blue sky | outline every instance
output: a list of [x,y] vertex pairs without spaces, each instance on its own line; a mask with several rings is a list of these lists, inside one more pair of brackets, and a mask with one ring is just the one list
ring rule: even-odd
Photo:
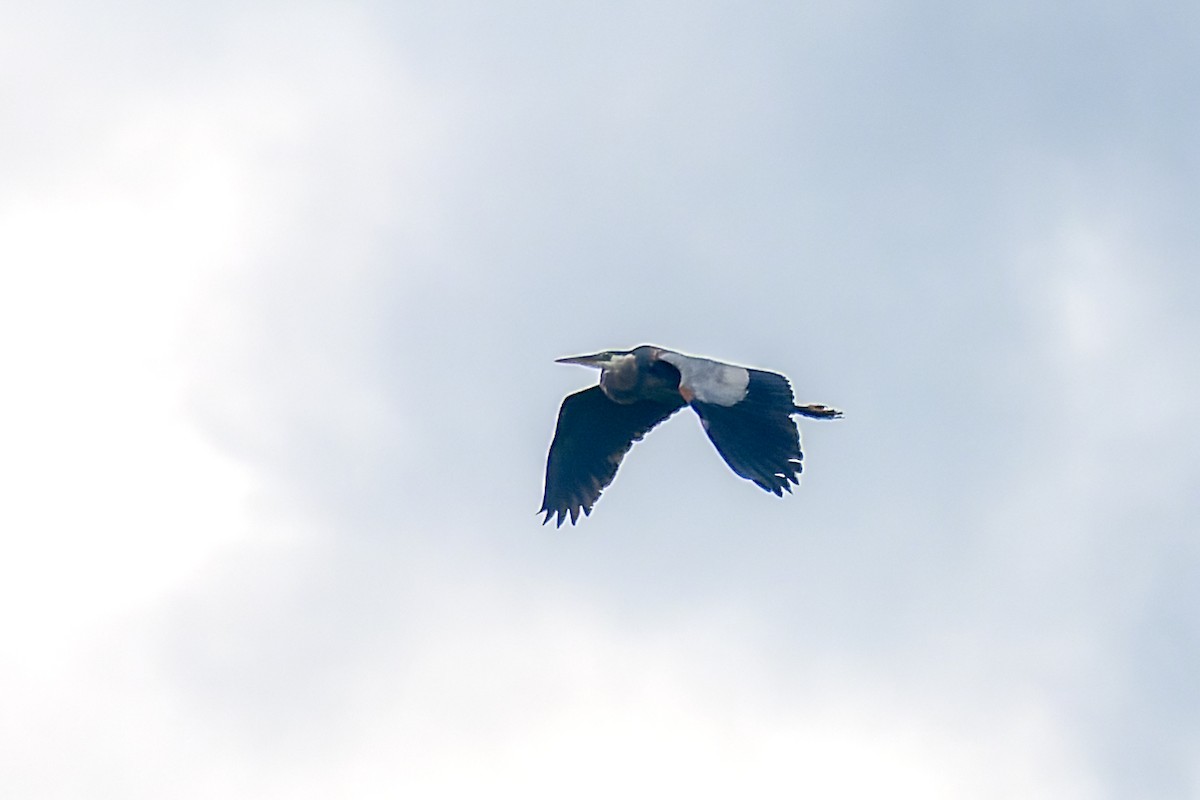
[[[527,797],[728,796],[1055,798],[1200,798],[1200,674],[1197,387],[1200,118],[1195,99],[1200,17],[1188,4],[1019,4],[989,9],[934,2],[855,4],[461,4],[45,5],[0,10],[0,263],[0,344],[7,377],[1,415],[0,788],[6,797],[476,797],[502,788]],[[592,516],[574,530],[538,526],[542,471],[559,401],[595,377],[554,357],[648,343],[786,372],[802,400],[844,408],[839,423],[803,422],[807,471],[796,495],[779,501],[729,473],[689,414],[668,421],[634,449]]]

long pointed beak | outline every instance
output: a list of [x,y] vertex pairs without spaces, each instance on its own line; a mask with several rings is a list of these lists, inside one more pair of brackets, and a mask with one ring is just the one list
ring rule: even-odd
[[560,358],[555,360],[555,363],[568,364],[574,364],[588,367],[599,368],[610,359],[610,353],[603,352],[594,354],[569,357]]

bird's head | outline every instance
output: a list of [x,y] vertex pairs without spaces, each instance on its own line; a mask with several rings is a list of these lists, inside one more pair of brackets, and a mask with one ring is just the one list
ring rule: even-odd
[[596,368],[603,370],[614,369],[631,369],[635,364],[644,369],[650,363],[659,358],[664,351],[661,347],[650,345],[642,345],[629,351],[604,351],[587,355],[567,357],[556,359],[556,363],[573,364]]
[[588,355],[569,357],[557,359],[557,363],[575,364],[600,369],[600,385],[609,398],[620,403],[633,402],[638,396],[639,389],[647,370],[647,352],[650,348],[643,347],[630,351],[605,351]]

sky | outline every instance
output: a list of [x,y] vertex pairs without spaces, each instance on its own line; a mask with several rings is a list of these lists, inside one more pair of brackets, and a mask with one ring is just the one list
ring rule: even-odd
[[[1192,3],[723,3],[79,3],[0,5],[0,474],[0,795],[15,798],[601,797],[1200,798],[1200,498],[1200,427],[1191,408],[1200,391],[1200,146],[1200,14]],[[779,500],[728,472],[691,414],[677,415],[636,446],[588,520],[560,529],[538,524],[544,460],[561,398],[594,382],[596,374],[552,359],[647,343],[787,373],[800,401],[841,407],[844,420],[801,422],[807,466],[797,493]]]

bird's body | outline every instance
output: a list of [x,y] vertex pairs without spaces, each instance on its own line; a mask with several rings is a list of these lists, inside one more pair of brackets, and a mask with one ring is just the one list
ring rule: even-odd
[[646,344],[630,351],[608,351],[592,355],[558,359],[559,363],[571,363],[600,368],[600,384],[566,397],[560,409],[555,436],[548,455],[543,503],[544,523],[556,516],[559,527],[568,516],[574,525],[580,513],[588,515],[604,488],[611,482],[626,451],[654,427],[687,404],[692,407],[719,453],[736,474],[779,496],[799,482],[802,458],[798,429],[790,417],[794,414],[827,419],[841,416],[840,412],[822,405],[796,406],[788,380],[779,374],[691,356]]

